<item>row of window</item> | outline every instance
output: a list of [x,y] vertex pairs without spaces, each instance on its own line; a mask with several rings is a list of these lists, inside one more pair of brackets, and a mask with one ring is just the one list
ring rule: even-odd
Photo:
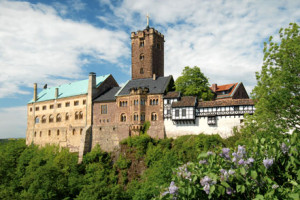
[[[82,111],[78,112],[79,111],[75,112],[75,120],[82,119],[83,119],[83,113]],[[62,118],[61,114],[57,114],[55,118],[56,123],[57,122],[61,122],[62,120]],[[54,117],[51,113],[48,118],[48,122],[51,123],[55,122],[54,121]],[[47,119],[46,115],[43,115],[41,119],[41,123],[47,123]],[[70,113],[66,113],[64,117],[65,121],[68,121],[70,117],[69,114]],[[40,123],[40,120],[39,116],[36,116],[35,118],[35,122],[36,124]]]
[[226,107],[215,107],[203,108],[199,108],[199,111],[202,112],[210,112],[225,111],[240,111],[255,110],[254,106],[228,106]]
[[[133,121],[140,121],[138,120],[143,121],[145,121],[145,114],[143,113],[140,115],[139,116],[136,112],[133,116]],[[126,122],[126,118],[127,118],[125,113],[122,113],[120,116],[120,122]],[[155,113],[151,113],[151,121],[157,121],[158,119],[157,114]]]
[[[139,47],[140,45],[140,47],[144,47],[145,43],[144,39],[140,39]],[[161,45],[158,41],[155,46],[157,49],[161,49]]]
[[[79,101],[77,100],[73,102],[74,107],[75,106],[78,106],[79,105]],[[44,105],[40,108],[43,110],[47,110],[47,106],[45,105]],[[65,107],[69,107],[70,106],[70,102],[65,102]],[[54,104],[50,104],[49,107],[49,109],[54,109]],[[61,108],[62,106],[61,102],[60,104],[59,102],[57,105],[57,108]],[[40,109],[39,105],[38,107],[37,105],[35,108],[35,111],[39,111]],[[84,105],[86,104],[86,100],[83,100],[82,103]],[[32,107],[30,107],[30,112],[32,112]]]
[[[57,136],[61,135],[60,134],[60,130],[56,130],[56,132],[53,133],[55,134],[56,133]],[[72,135],[76,135],[76,129],[73,129],[72,131]],[[48,130],[48,136],[51,136],[52,133],[51,130]],[[39,137],[42,137],[43,133],[41,130],[39,133]],[[83,129],[81,128],[79,132],[80,134],[81,136],[82,134]],[[34,137],[37,137],[37,133],[35,130],[34,135]]]

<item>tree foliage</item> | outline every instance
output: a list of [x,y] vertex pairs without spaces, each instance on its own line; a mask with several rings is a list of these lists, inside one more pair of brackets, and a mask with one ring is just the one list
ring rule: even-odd
[[188,96],[196,96],[201,99],[206,100],[210,100],[213,98],[213,94],[209,88],[209,85],[207,77],[202,73],[199,67],[195,66],[191,68],[187,65],[182,72],[182,76],[178,77],[176,81],[175,80],[176,91],[179,91],[183,93],[183,95]]
[[278,133],[282,131],[286,132],[290,130],[296,130],[298,133],[300,129],[300,83],[300,39],[299,26],[292,22],[289,27],[285,29],[280,29],[279,33],[280,39],[279,43],[274,42],[272,35],[269,39],[269,43],[264,43],[264,61],[261,72],[256,74],[257,84],[252,93],[253,98],[257,101],[255,114],[254,115],[254,119],[257,123],[258,127],[266,132],[271,132]]

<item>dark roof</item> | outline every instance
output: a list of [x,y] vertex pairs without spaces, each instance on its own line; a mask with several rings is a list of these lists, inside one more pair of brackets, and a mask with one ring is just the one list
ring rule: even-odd
[[118,94],[117,96],[129,95],[130,93],[130,89],[133,88],[137,88],[135,89],[142,88],[148,88],[149,90],[148,94],[163,94],[165,91],[168,84],[172,77],[173,76],[169,76],[167,77],[159,77],[155,80],[151,79],[153,78],[141,79],[137,79],[128,81],[127,83],[121,90]]
[[179,98],[181,96],[180,92],[172,91],[173,92],[169,92],[163,97],[166,99]]
[[172,103],[172,107],[194,107],[196,102],[196,97],[192,96],[183,96],[180,101],[174,102]]
[[252,99],[232,99],[228,100],[224,100],[210,101],[206,101],[198,102],[198,107],[215,107],[230,106],[247,105],[254,105],[254,103]]
[[114,101],[116,100],[116,97],[115,96],[120,89],[122,87],[114,87],[110,89],[103,94],[98,97],[99,98],[94,99],[94,102],[99,102]]

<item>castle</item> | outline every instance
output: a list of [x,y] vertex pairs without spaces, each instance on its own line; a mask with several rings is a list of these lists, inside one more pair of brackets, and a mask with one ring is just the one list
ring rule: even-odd
[[176,137],[182,135],[203,133],[208,134],[220,134],[223,138],[232,135],[232,128],[241,124],[245,113],[252,114],[255,110],[253,102],[249,97],[242,83],[237,83],[222,85],[212,84],[211,89],[215,96],[214,101],[203,101],[191,96],[182,96],[180,92],[172,91],[174,81],[172,76],[164,76],[164,36],[156,30],[148,26],[144,30],[131,33],[132,59],[132,78],[121,88],[111,75],[98,76],[94,73],[90,73],[88,79],[50,88],[45,85],[42,91],[38,93],[36,84],[34,84],[34,96],[27,106],[27,120],[26,141],[27,145],[34,143],[42,146],[46,144],[58,144],[62,147],[68,147],[71,152],[79,152],[79,159],[99,143],[103,150],[111,151],[118,147],[120,141],[130,136],[138,135],[145,121],[150,121],[150,127],[147,133],[154,138]]

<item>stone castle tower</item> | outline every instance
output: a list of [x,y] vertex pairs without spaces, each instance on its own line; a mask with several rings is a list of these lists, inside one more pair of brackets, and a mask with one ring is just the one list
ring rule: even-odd
[[153,28],[149,28],[148,25],[147,28],[142,31],[132,32],[131,34],[132,56],[132,80],[139,79],[149,78],[164,77],[164,35],[159,32]]

